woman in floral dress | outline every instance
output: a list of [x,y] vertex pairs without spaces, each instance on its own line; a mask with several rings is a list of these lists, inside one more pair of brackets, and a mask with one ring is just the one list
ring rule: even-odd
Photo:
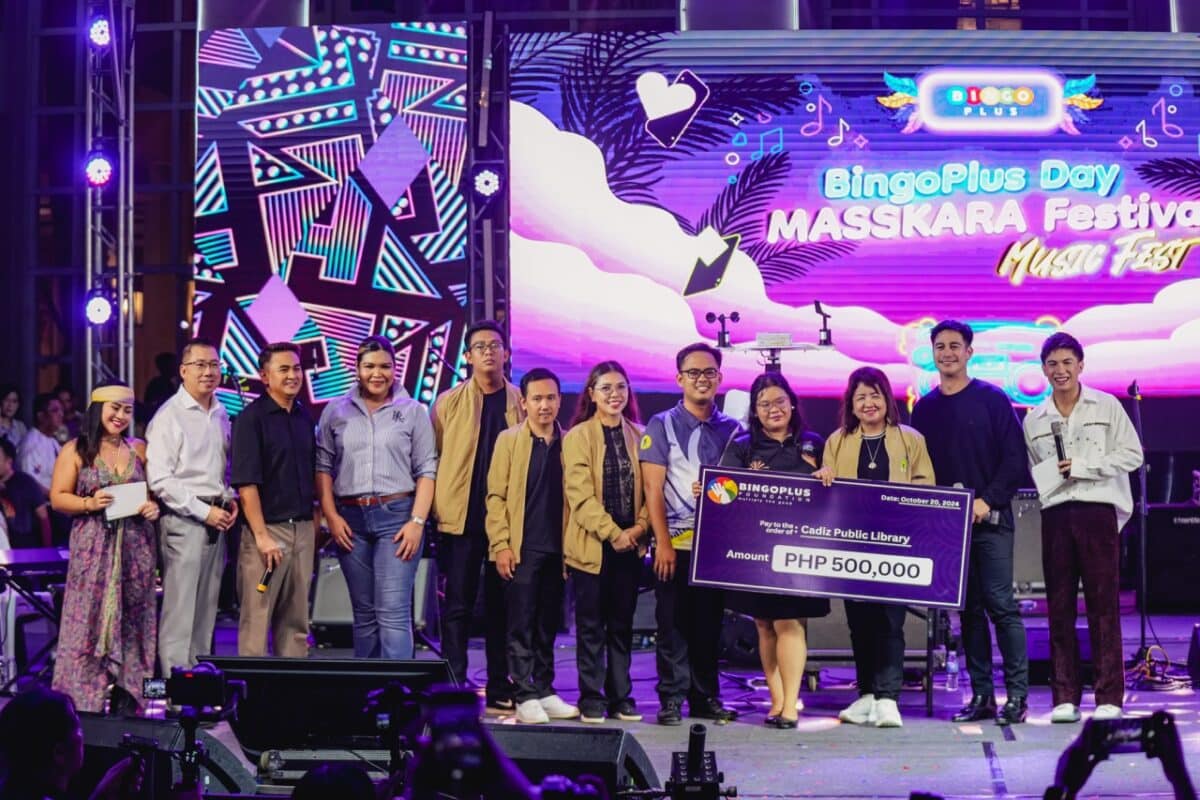
[[53,687],[71,696],[81,711],[99,712],[140,706],[143,678],[153,676],[156,633],[155,596],[156,537],[153,523],[160,510],[148,496],[136,515],[108,522],[104,510],[115,501],[107,486],[145,481],[145,442],[124,436],[132,420],[134,396],[129,386],[111,383],[94,389],[80,436],[64,445],[54,467],[50,496],[53,509],[75,517],[70,535],[70,554]]

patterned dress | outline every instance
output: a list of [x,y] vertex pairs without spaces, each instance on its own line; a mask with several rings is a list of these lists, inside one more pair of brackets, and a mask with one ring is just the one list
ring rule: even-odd
[[[156,541],[154,524],[136,516],[108,523],[101,512],[76,516],[70,534],[70,555],[52,688],[71,695],[80,711],[101,712],[111,683],[121,687],[141,705],[143,677],[153,677],[156,635],[155,593]],[[80,469],[75,493],[85,498],[108,486],[145,480],[144,464],[134,454],[123,474],[117,475],[101,460]]]

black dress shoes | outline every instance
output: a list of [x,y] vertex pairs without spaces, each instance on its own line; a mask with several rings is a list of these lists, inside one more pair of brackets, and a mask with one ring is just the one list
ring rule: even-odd
[[1015,697],[1007,700],[1007,701],[996,716],[996,725],[1007,725],[1025,723],[1028,711],[1026,698],[1022,697]]
[[720,700],[716,698],[705,698],[698,700],[689,700],[689,716],[693,718],[709,719],[719,724],[724,724],[737,718],[737,712],[723,706]]
[[798,719],[787,719],[780,716],[767,716],[763,723],[768,727],[776,729],[796,729],[798,724]]
[[974,695],[968,704],[952,717],[953,721],[957,723],[973,722],[994,719],[997,714],[997,705],[994,695]]

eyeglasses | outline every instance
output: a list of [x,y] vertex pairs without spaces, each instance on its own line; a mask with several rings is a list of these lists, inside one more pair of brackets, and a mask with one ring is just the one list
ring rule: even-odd
[[782,397],[772,401],[764,401],[756,403],[756,409],[761,412],[768,412],[775,409],[787,410],[790,406],[790,399],[786,397]]
[[182,362],[182,366],[195,366],[199,371],[203,372],[208,370],[221,371],[223,367],[223,362],[218,360],[210,361],[204,361],[192,360],[194,361]]
[[681,370],[680,374],[686,376],[692,383],[696,382],[702,377],[711,381],[720,376],[720,370],[713,368],[708,368],[704,369],[695,369]]
[[608,384],[599,385],[594,387],[594,391],[605,397],[610,396],[615,393],[620,394],[624,394],[629,391],[629,387],[627,383],[619,383],[614,385]]
[[481,355],[485,353],[494,353],[503,350],[504,344],[499,341],[492,341],[487,343],[477,342],[468,348],[475,353]]

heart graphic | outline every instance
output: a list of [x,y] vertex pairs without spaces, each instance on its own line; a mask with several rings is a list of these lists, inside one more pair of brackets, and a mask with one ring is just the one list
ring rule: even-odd
[[667,80],[662,74],[654,72],[640,74],[636,83],[636,91],[649,119],[654,120],[691,109],[696,100],[696,94],[693,88],[683,83],[668,84]]

